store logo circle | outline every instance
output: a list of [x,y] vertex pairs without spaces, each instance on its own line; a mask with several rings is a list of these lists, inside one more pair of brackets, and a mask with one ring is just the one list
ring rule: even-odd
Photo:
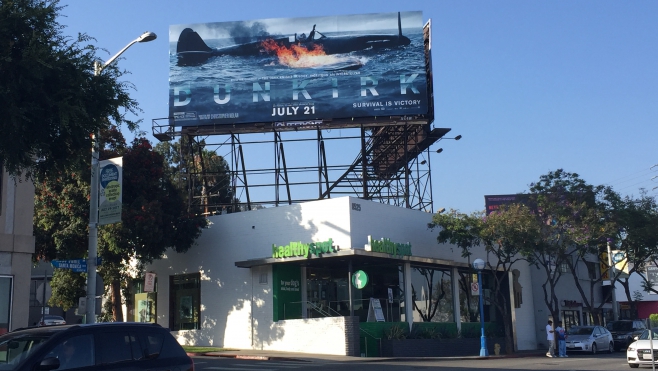
[[359,271],[354,272],[352,276],[352,283],[356,289],[362,289],[366,286],[368,281],[368,277],[366,273],[361,270],[357,270]]

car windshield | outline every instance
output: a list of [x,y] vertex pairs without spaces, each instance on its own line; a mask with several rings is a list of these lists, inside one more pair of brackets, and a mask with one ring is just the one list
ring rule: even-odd
[[633,331],[633,329],[632,322],[623,321],[625,322],[618,322],[615,321],[608,323],[606,327],[609,331]]
[[[639,340],[649,340],[649,332],[650,331],[646,330],[640,335]],[[653,330],[652,328],[652,340],[658,340],[658,328],[654,328]]]
[[0,370],[16,370],[21,362],[33,351],[42,345],[52,335],[48,333],[34,335],[20,334],[16,335],[11,333],[0,337]]
[[589,327],[571,327],[567,332],[568,335],[591,335],[593,330],[593,328]]

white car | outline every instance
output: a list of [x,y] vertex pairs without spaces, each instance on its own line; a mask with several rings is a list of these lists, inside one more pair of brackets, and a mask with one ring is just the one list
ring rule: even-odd
[[63,317],[54,315],[44,315],[39,322],[39,326],[62,325],[66,325],[66,322]]
[[605,328],[601,326],[571,326],[566,332],[566,351],[579,351],[590,352],[595,355],[598,351],[605,351],[611,354],[614,350],[614,342],[612,334]]
[[629,345],[627,349],[627,362],[631,368],[636,368],[642,365],[647,365],[651,366],[652,362],[652,348],[653,346],[654,362],[658,363],[658,328],[652,328],[651,331],[652,335],[650,339],[649,334],[649,330],[644,330],[637,340]]

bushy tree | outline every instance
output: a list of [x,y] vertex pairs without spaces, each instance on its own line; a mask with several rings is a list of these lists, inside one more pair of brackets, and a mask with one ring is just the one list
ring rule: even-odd
[[556,293],[556,288],[563,271],[558,267],[565,265],[571,270],[574,284],[583,299],[583,306],[594,312],[592,296],[586,294],[581,285],[575,270],[579,263],[589,256],[594,256],[593,260],[598,262],[600,254],[611,231],[612,226],[606,218],[605,210],[602,200],[606,187],[590,185],[577,174],[558,169],[541,176],[538,182],[530,184],[529,203],[536,216],[536,222],[540,229],[540,242],[537,247],[527,252],[537,266],[544,271],[546,279],[542,284],[545,303],[554,319],[559,318],[559,299]]
[[205,149],[205,142],[195,142],[191,138],[183,136],[178,142],[166,142],[158,143],[155,147],[155,151],[161,154],[165,157],[168,167],[165,171],[166,176],[186,192],[183,196],[188,204],[190,212],[206,215],[212,215],[218,213],[224,213],[239,212],[231,183],[229,166],[225,159],[214,152]]
[[[468,215],[452,210],[448,213],[434,215],[431,227],[441,227],[437,240],[441,244],[449,243],[456,245],[461,249],[462,257],[468,258],[470,264],[473,247],[482,246],[487,254],[486,267],[492,278],[493,286],[491,302],[502,316],[502,321],[506,339],[506,349],[513,350],[513,336],[511,319],[508,315],[510,310],[509,295],[505,290],[510,288],[509,281],[514,264],[521,260],[532,261],[532,256],[526,253],[538,245],[540,237],[536,222],[535,216],[527,206],[520,204],[503,205],[500,209],[485,216],[481,211]],[[470,300],[469,294],[466,300]]]
[[645,190],[641,190],[639,196],[622,196],[610,189],[606,193],[605,199],[609,218],[614,224],[614,233],[610,234],[611,243],[615,250],[621,250],[626,256],[625,268],[626,272],[619,270],[614,273],[612,279],[620,283],[624,289],[625,294],[629,303],[632,316],[637,319],[637,302],[642,297],[630,292],[630,275],[637,274],[641,277],[645,292],[658,293],[653,287],[646,273],[646,267],[658,264],[658,212],[658,204],[655,197],[649,195]]
[[[114,319],[121,320],[121,291],[128,288],[128,282],[134,268],[140,273],[142,265],[162,257],[167,248],[171,248],[178,252],[184,252],[191,248],[208,221],[203,217],[188,213],[181,191],[163,174],[167,165],[161,155],[153,150],[148,140],[141,138],[136,139],[127,147],[123,137],[115,126],[101,134],[101,159],[123,156],[122,222],[99,227],[99,256],[103,259],[99,271],[111,288]],[[72,171],[61,174],[59,178],[45,178],[36,182],[38,206],[35,212],[35,233],[37,237],[37,255],[47,260],[81,258],[86,255],[87,249],[89,194],[89,185],[79,173]],[[60,304],[65,308],[76,305],[78,290],[54,290],[51,302]],[[56,270],[56,276],[69,274]]]
[[131,84],[117,81],[124,73],[115,66],[107,66],[100,76],[94,76],[94,62],[101,60],[98,56],[99,49],[92,44],[93,39],[83,33],[73,40],[62,33],[64,27],[57,22],[62,10],[58,0],[2,0],[0,4],[0,98],[0,133],[0,165],[13,175],[25,174],[29,177],[37,171],[60,173],[68,166],[79,169],[88,167],[89,155],[92,144],[90,134],[109,127],[108,117],[118,125],[125,124],[134,129],[136,123],[125,119],[125,110],[135,113],[139,111],[136,102],[127,94]]

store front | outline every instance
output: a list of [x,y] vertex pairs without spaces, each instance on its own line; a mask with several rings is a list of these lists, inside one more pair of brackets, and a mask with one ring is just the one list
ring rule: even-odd
[[[182,344],[334,354],[360,355],[367,324],[404,325],[407,333],[414,323],[442,323],[460,332],[465,324],[479,335],[480,317],[477,291],[472,291],[478,277],[458,248],[436,244],[436,232],[428,229],[432,214],[347,197],[211,217],[211,226],[199,237],[198,245],[185,254],[174,253],[147,267],[161,282],[151,306],[158,309],[154,317],[162,326],[168,326]],[[502,316],[491,303],[493,283],[489,271],[483,274],[485,323],[500,323]],[[534,337],[532,310],[528,305],[517,308],[507,303],[522,321],[519,334],[522,339]],[[528,267],[520,267],[523,280],[529,277]],[[323,344],[320,348],[309,348],[309,344]]]

